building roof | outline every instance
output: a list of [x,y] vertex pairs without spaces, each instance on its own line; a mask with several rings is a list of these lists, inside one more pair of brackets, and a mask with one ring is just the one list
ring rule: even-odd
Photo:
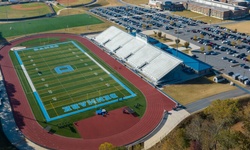
[[188,55],[177,50],[173,48],[168,48],[167,51],[168,52],[175,56],[181,60],[182,60],[185,65],[190,67],[195,70],[199,72],[205,70],[212,68],[212,66],[210,66],[210,65]]
[[197,3],[201,5],[202,3],[202,6],[208,7],[222,11],[224,11],[229,10],[234,11],[242,9],[246,9],[246,7],[240,6],[237,5],[237,6],[230,4],[222,2],[215,1],[201,0],[192,0],[188,2],[190,2]]

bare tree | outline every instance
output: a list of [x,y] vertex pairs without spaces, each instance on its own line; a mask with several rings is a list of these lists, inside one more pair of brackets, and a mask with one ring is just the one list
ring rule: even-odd
[[197,36],[196,35],[192,38],[196,41],[197,40]]
[[201,48],[200,46],[200,50],[203,54],[205,50],[205,48],[203,46]]
[[187,49],[189,47],[190,43],[189,42],[185,42],[184,45],[185,48]]
[[178,44],[180,43],[180,39],[176,38],[178,39],[175,39],[175,42],[178,50]]
[[163,40],[167,40],[166,35],[165,33],[162,37],[163,37]]
[[157,33],[156,31],[152,31],[154,32],[154,36],[156,37]]
[[202,38],[203,40],[204,36],[203,34],[202,34],[200,34],[200,38]]
[[211,46],[207,46],[207,50],[210,51],[212,50],[212,47]]
[[162,32],[160,31],[157,33],[159,38],[163,37],[162,36]]

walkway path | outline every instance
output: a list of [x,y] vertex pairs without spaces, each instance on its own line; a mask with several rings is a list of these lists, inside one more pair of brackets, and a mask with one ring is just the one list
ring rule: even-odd
[[160,141],[170,133],[180,122],[190,115],[187,111],[183,109],[184,110],[174,111],[173,110],[168,112],[163,119],[162,127],[160,129],[155,135],[148,139],[144,142],[144,149],[148,149],[152,147]]
[[194,113],[203,109],[207,107],[211,104],[212,101],[220,99],[222,99],[220,100],[232,98],[240,96],[247,94],[250,94],[245,91],[241,89],[235,89],[237,90],[233,90],[229,91],[214,95],[210,97],[205,98],[195,102],[188,104],[185,106],[187,111],[190,113]]

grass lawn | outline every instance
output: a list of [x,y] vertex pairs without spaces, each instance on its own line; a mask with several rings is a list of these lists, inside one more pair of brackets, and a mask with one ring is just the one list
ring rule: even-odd
[[185,105],[198,100],[223,92],[228,91],[235,89],[237,88],[228,84],[230,83],[217,83],[213,82],[213,77],[215,76],[204,76],[206,77],[202,77],[179,84],[166,86],[164,88],[164,92],[166,93],[182,104]]
[[235,23],[223,25],[220,25],[226,27],[232,30],[238,29],[236,30],[239,32],[246,33],[250,35],[250,21],[245,21],[243,22]]
[[219,23],[227,21],[228,20],[223,20],[211,17],[210,17],[197,13],[187,10],[183,10],[185,11],[180,11],[172,12],[173,14],[185,17],[190,18],[197,20],[204,21],[204,22],[213,24],[214,23]]
[[192,49],[188,48],[185,50],[180,51],[186,54],[190,55],[190,50]]
[[[85,33],[96,32],[100,32],[105,30],[109,27],[112,26],[116,26],[116,27],[121,29],[124,30],[124,28],[106,20],[103,20],[97,16],[95,16],[104,22],[99,24],[94,24],[85,26],[73,27],[69,28],[57,29],[49,31],[44,31],[43,33],[49,32],[50,33],[71,33],[76,34]],[[6,38],[8,40],[12,40],[21,36],[21,35],[19,36],[14,36]]]
[[148,4],[148,0],[122,0],[125,2],[136,5],[144,4]]
[[30,3],[20,4],[4,6],[0,6],[0,18],[4,19],[13,18],[31,17],[36,16],[42,15],[46,14],[51,13],[49,6],[44,3],[40,3],[36,2],[37,3]]
[[[174,48],[177,48],[177,44],[171,44],[173,45],[168,45]],[[178,46],[178,48],[183,47],[185,46],[179,43]]]
[[74,27],[90,25],[104,23],[101,20],[91,15],[87,14],[81,14],[77,15],[63,16],[50,18],[33,20],[20,22],[15,23],[1,24],[0,25],[0,33],[1,31],[3,37],[7,38],[8,37],[21,35],[25,35],[29,34],[42,32],[55,30],[62,29],[66,29]]
[[93,0],[57,0],[57,3],[58,1],[61,5],[66,6],[70,6],[84,4],[91,2]]
[[[144,97],[141,92],[130,83],[128,82],[117,73],[98,58],[89,50],[81,44],[76,42],[79,46],[83,49],[94,59],[99,63],[136,94],[137,96],[124,101],[119,102],[109,105],[103,107],[109,111],[118,108],[125,106],[129,106],[135,110],[140,117],[142,117],[145,111],[146,107],[146,102]],[[95,107],[94,109],[76,114],[68,117],[53,121],[49,122],[49,124],[52,128],[53,133],[61,135],[71,137],[80,137],[80,136],[75,129],[72,123],[79,120],[93,116],[95,113]],[[30,87],[21,69],[17,69],[18,75],[23,86],[25,90],[26,94],[35,116],[39,123],[44,127],[46,126],[45,119],[39,106],[34,96],[31,91]],[[47,53],[46,50],[36,51],[40,54],[31,56],[37,57],[46,56],[48,60],[46,62],[49,66],[54,65],[66,64],[62,62],[67,60],[71,63],[73,59],[78,58],[79,57],[72,57],[72,58],[68,56],[71,53],[66,53],[60,56],[58,55],[53,55],[58,52],[55,51]],[[80,82],[74,77],[74,81],[67,80],[70,78],[65,76],[63,82],[72,87],[67,90],[68,92],[61,93],[62,88],[57,89],[52,87],[55,81],[49,78],[44,80],[50,82],[49,84],[53,93],[60,93],[57,98],[59,98],[61,94],[71,93],[73,98],[75,97],[77,102],[77,95],[75,95],[78,90],[71,90],[76,88],[80,83],[85,84],[85,83]],[[61,42],[59,38],[43,38],[30,41],[20,44],[21,45],[29,47],[37,46],[41,44],[49,44]],[[47,94],[43,94],[44,88],[41,86],[46,85],[42,81],[36,80],[37,76],[32,74],[32,68],[29,73],[39,93],[45,100],[44,104],[47,103],[46,101],[48,93]],[[82,86],[79,90],[81,91],[87,88],[90,89],[82,93],[85,95],[89,92],[89,99],[92,92],[91,91],[97,88],[101,88],[101,92],[106,92],[104,91],[109,89],[101,86],[98,86],[99,82],[95,82],[96,87],[88,87],[91,85]],[[44,63],[37,63],[37,65],[42,65],[41,67],[44,71],[44,76],[49,77],[51,70],[46,72],[46,67]],[[18,68],[19,65],[15,56],[13,52],[10,52],[10,55],[14,64]],[[82,69],[86,71],[86,66],[81,67],[75,64],[76,65],[72,65],[77,71]],[[137,102],[143,105],[142,109],[137,109],[133,107]],[[55,58],[63,56],[67,54],[67,59],[62,59],[58,60],[52,58],[55,57]],[[120,90],[120,87],[116,86],[112,86],[113,80],[109,85],[115,90]],[[83,77],[88,80],[85,82],[90,82],[95,75],[87,77]],[[109,79],[104,76],[105,74],[98,72],[99,75],[103,75],[103,80]],[[63,105],[68,102],[67,100],[60,104],[54,104],[57,106]],[[95,70],[99,67],[94,65],[91,69]],[[83,56],[78,52],[74,52],[80,57],[79,58]],[[90,66],[93,62],[88,59],[88,63]],[[25,61],[26,63],[30,63],[30,61]],[[26,67],[30,69],[31,65]],[[50,64],[50,62],[54,62],[55,61],[57,62]],[[99,92],[95,92],[95,93],[99,95]],[[57,111],[56,108],[52,111]],[[60,111],[56,112],[60,114]],[[46,109],[50,107],[48,104],[49,107],[46,107]],[[52,73],[54,76],[56,74]],[[126,94],[125,92],[121,94]]]
[[97,3],[94,4],[88,7],[88,8],[92,9],[90,8],[98,7],[102,7],[117,6],[122,6],[123,4],[116,0],[98,0]]
[[204,16],[201,14],[195,13],[191,11],[185,10],[183,11],[176,11],[171,13],[173,14],[185,17],[190,18],[196,18]]

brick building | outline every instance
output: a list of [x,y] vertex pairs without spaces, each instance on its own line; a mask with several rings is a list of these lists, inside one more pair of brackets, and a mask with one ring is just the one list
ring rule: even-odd
[[241,6],[237,6],[235,5],[222,2],[213,1],[197,0],[190,0],[192,1],[183,2],[183,7],[184,5],[185,9],[190,10],[194,12],[217,18],[225,20],[228,19],[236,19],[246,17],[248,14],[249,16],[249,8]]
[[170,0],[149,0],[149,1],[148,5],[152,8],[154,8],[162,10],[178,11],[184,10],[186,8],[184,8],[182,3],[177,2],[173,2]]

